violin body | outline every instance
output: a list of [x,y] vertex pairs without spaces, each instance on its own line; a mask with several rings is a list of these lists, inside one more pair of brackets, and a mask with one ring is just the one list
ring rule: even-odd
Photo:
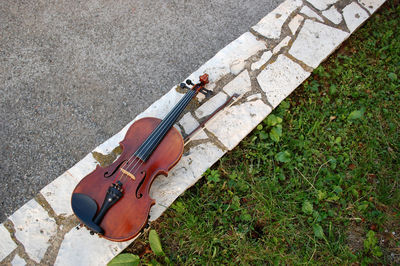
[[[184,141],[179,131],[173,126],[191,100],[199,91],[206,94],[210,92],[204,86],[209,82],[207,73],[199,77],[199,83],[194,84],[189,80],[180,84],[181,88],[185,88],[189,90],[168,113],[163,120],[155,118],[143,118],[133,123],[128,130],[121,144],[123,151],[119,158],[108,167],[97,166],[95,170],[82,179],[73,191],[71,199],[71,207],[77,217],[92,233],[96,233],[107,239],[114,241],[125,241],[133,238],[147,225],[150,209],[156,202],[149,195],[151,185],[158,174],[167,175],[169,170],[178,162],[182,155],[184,145]],[[194,86],[191,89],[186,84]]]
[[[102,230],[101,235],[105,238],[114,241],[125,241],[133,238],[146,226],[151,206],[156,202],[149,196],[150,186],[158,174],[168,175],[169,170],[178,162],[182,155],[184,144],[183,139],[179,131],[173,127],[168,132],[158,145],[149,158],[145,161],[141,161],[136,158],[139,163],[129,174],[121,174],[121,167],[132,159],[132,155],[160,123],[160,119],[147,117],[140,119],[132,124],[121,144],[123,151],[119,158],[112,164],[106,167],[97,166],[95,170],[82,179],[73,192],[72,200],[71,204],[74,211],[78,217],[85,225],[89,225],[96,215],[101,212],[100,208],[105,204],[107,191],[113,184],[116,180],[121,180],[121,187],[117,189],[122,191],[120,198],[110,207],[105,212],[102,218],[98,220],[97,224]],[[96,231],[96,223],[92,226],[87,226],[92,230]]]

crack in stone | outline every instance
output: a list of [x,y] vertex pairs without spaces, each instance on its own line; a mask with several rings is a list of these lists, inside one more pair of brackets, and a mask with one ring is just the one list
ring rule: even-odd
[[261,93],[261,100],[268,106],[273,110],[274,108],[271,103],[270,103],[266,94],[261,88],[257,80],[256,76],[251,76],[250,79],[252,88],[254,88],[255,93]]
[[56,261],[59,250],[66,234],[72,229],[78,225],[79,225],[79,220],[73,215],[70,216],[66,218],[62,218],[62,224],[58,226],[56,235],[51,238],[49,242],[50,244],[43,257],[41,261],[41,264],[48,265],[54,265],[55,261]]
[[211,143],[215,144],[218,148],[225,152],[230,150],[224,145],[223,145],[221,141],[211,132],[206,128],[205,127],[204,131],[209,137],[209,138],[211,142]]
[[1,263],[3,263],[7,264],[7,263],[11,264],[12,258],[13,260],[16,254],[17,254],[26,261],[27,265],[37,265],[37,263],[31,259],[25,250],[25,248],[23,244],[16,238],[15,233],[16,231],[14,225],[11,220],[7,219],[3,224],[8,231],[10,232],[10,236],[13,241],[17,244],[17,248],[6,257]]
[[[345,31],[350,33],[350,31],[347,26],[347,25],[343,16],[343,8],[344,8],[348,5],[354,1],[350,0],[342,0],[330,5],[324,10],[319,10],[315,8],[311,5],[305,4],[305,6],[306,6],[319,15],[324,21],[322,22],[316,19],[317,18],[310,17],[303,13],[300,14],[304,16],[307,20],[308,19],[324,24],[331,27]],[[342,20],[339,24],[335,24],[325,17],[322,13],[322,11],[328,10],[328,9],[332,7],[333,5],[342,16]],[[367,9],[361,5],[360,6],[359,1],[356,1],[359,6],[364,9],[368,13],[370,18],[371,15]]]
[[316,13],[323,21],[321,21],[318,19],[314,17],[312,17],[304,13],[300,13],[300,9],[298,13],[305,17],[305,19],[309,19],[314,21],[317,22],[321,23],[325,23],[327,20],[322,14],[322,12],[312,6],[313,5],[304,4],[303,8],[304,7],[307,7],[312,11]]
[[289,48],[283,55],[284,55],[299,65],[306,71],[312,73],[314,69],[311,67],[307,65],[303,62],[299,60],[290,54],[288,52]]
[[65,234],[68,232],[79,223],[78,219],[74,215],[70,215],[68,218],[63,215],[57,215],[54,211],[51,206],[44,197],[39,192],[34,199],[40,204],[38,205],[42,206],[51,218],[55,219],[57,226],[57,231],[55,235],[49,240],[49,246],[46,251],[41,261],[41,264],[49,265],[53,265],[57,257],[58,252],[62,242],[63,242]]
[[[57,216],[56,214],[49,203],[47,201],[41,193],[38,193],[34,198],[38,204],[44,208],[44,209],[48,214],[51,218],[55,219],[56,223],[58,226],[62,224],[62,219]],[[62,216],[61,214],[60,216]]]

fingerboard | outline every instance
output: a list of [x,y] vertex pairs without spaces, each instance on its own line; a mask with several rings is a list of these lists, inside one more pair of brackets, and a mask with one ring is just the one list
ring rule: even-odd
[[134,155],[143,161],[147,161],[147,160],[162,140],[172,127],[178,118],[196,93],[194,90],[190,90],[166,116],[161,122],[153,131],[149,136],[141,145],[135,153]]

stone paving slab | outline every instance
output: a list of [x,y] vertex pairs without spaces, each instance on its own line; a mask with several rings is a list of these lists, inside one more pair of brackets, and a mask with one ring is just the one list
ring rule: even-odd
[[1,261],[11,253],[17,247],[16,243],[12,240],[9,232],[4,226],[2,223],[0,226],[0,240],[1,238],[0,245],[0,261]]
[[324,10],[328,8],[328,6],[337,2],[337,0],[305,0],[308,2],[313,6],[318,9],[320,10]]
[[338,24],[343,20],[342,16],[333,5],[332,7],[326,10],[322,11],[323,16],[324,16],[332,22],[337,25]]
[[256,25],[251,28],[261,35],[267,38],[274,39],[278,39],[281,35],[283,25],[292,12],[302,5],[302,1],[298,0],[287,0],[276,8],[275,10],[270,13],[265,17]]
[[[357,1],[345,0],[287,0],[264,18],[260,22],[220,51],[189,77],[196,81],[203,72],[209,73],[211,82],[207,87],[214,92],[214,96],[209,99],[199,96],[189,106],[178,122],[176,126],[185,136],[231,95],[237,93],[241,95],[231,105],[223,110],[212,120],[207,123],[197,136],[193,136],[185,145],[183,156],[176,166],[170,172],[168,176],[159,176],[152,185],[149,195],[157,201],[150,211],[150,222],[155,220],[187,189],[193,185],[201,178],[202,174],[227,152],[232,149],[277,106],[311,74],[312,70],[324,60],[382,4],[382,0],[361,0]],[[0,263],[17,265],[32,264],[77,265],[104,265],[133,241],[115,243],[90,234],[86,228],[76,229],[78,221],[69,207],[71,191],[79,181],[99,165],[91,152],[75,165],[43,189],[37,196],[14,213],[0,228]],[[124,137],[131,124],[139,118],[150,116],[161,118],[185,95],[176,86],[129,123],[118,133],[97,147],[94,151],[107,154],[116,148]]]
[[13,224],[15,231],[15,237],[24,247],[27,254],[31,259],[38,263],[42,260],[47,249],[50,244],[49,240],[55,236],[57,231],[57,225],[54,219],[50,217],[44,208],[39,205],[33,198],[8,218]]
[[16,254],[14,258],[11,262],[11,265],[14,266],[25,266],[27,264],[26,261],[17,254]]
[[[334,51],[335,48],[346,39],[347,39],[350,33],[328,26],[324,24],[307,19],[304,24],[297,38],[290,49],[289,54],[293,56],[297,59],[314,68],[315,68]],[[304,49],[305,46],[309,49]]]
[[279,55],[276,61],[270,64],[257,76],[257,80],[262,89],[265,93],[268,100],[274,108],[310,75],[310,72],[304,70],[301,66],[290,59],[284,55]]
[[289,24],[288,25],[293,35],[295,34],[301,23],[304,19],[304,17],[298,14],[289,22]]
[[307,6],[303,6],[301,10],[300,9],[300,13],[301,13],[309,17],[310,18],[314,18],[318,20],[319,21],[323,22],[323,20],[317,13]]
[[256,62],[252,63],[251,68],[252,71],[256,70],[263,66],[272,56],[272,52],[270,51],[266,51],[268,52],[264,52],[260,59]]
[[343,15],[348,28],[349,29],[351,33],[361,25],[369,16],[368,14],[361,6],[354,2],[353,2],[347,6],[343,9]]

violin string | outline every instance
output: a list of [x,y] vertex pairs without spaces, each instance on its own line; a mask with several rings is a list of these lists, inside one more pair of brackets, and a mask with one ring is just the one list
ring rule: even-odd
[[[146,145],[147,146],[151,145],[155,142],[153,141],[158,141],[164,131],[169,125],[172,121],[177,112],[179,112],[181,108],[182,107],[187,105],[193,97],[194,93],[189,93],[184,96],[187,99],[182,99],[180,103],[168,113],[166,117],[168,117],[167,120],[162,121],[159,125],[160,126],[156,127],[155,131],[160,131],[155,135],[151,136],[151,139],[145,139],[149,141],[142,148],[141,153],[137,154],[138,155],[133,154],[128,160],[126,164],[128,166],[126,170],[131,173],[137,170],[144,162],[138,158],[144,155],[148,152]],[[133,167],[129,169],[131,165],[135,160],[135,159],[139,159]],[[135,158],[132,162],[128,163],[130,159],[135,156]],[[120,181],[121,180],[124,174],[120,177]],[[193,90],[190,92],[194,92]],[[138,166],[137,168],[135,167]]]
[[[148,147],[146,146],[151,146],[155,141],[159,141],[159,139],[164,131],[166,127],[168,127],[170,123],[174,118],[176,114],[176,112],[179,112],[180,108],[189,103],[192,99],[194,95],[195,94],[190,92],[195,92],[196,91],[192,90],[191,91],[185,95],[180,104],[179,104],[168,113],[166,117],[170,116],[171,117],[166,119],[168,120],[163,121],[158,125],[154,131],[160,131],[153,136],[150,135],[151,139],[146,139],[147,143],[142,147],[138,147],[141,149],[141,153],[139,152],[136,156],[134,152],[124,165],[128,167],[124,170],[131,172],[135,171],[145,162],[139,159],[140,156],[146,155]],[[119,181],[120,180],[127,174],[124,174],[120,168],[119,172],[123,174],[119,177]],[[138,159],[136,163],[130,169],[130,167],[134,162],[137,158]],[[129,161],[133,158],[134,158],[130,163]],[[117,180],[118,176],[116,176]]]
[[[149,143],[148,143],[150,146],[160,141],[160,137],[163,137],[163,133],[165,133],[165,129],[172,126],[170,123],[175,121],[176,119],[176,115],[180,113],[182,111],[181,108],[186,106],[193,96],[193,92],[192,94],[191,92],[186,95],[185,94],[185,99],[182,99],[181,103],[176,106],[172,112],[166,116],[170,116],[170,117],[160,123],[160,127],[155,129],[156,130],[161,131],[153,136],[149,137],[153,139],[149,139]],[[147,149],[143,149],[147,146],[145,146],[141,149],[143,154],[137,156],[145,156],[146,159],[151,154],[151,150]]]
[[[137,158],[138,156],[139,158],[149,152],[150,151],[144,148],[148,148],[147,146],[151,145],[155,142],[159,141],[159,138],[162,137],[163,133],[166,128],[170,126],[170,123],[174,120],[174,116],[178,113],[179,113],[181,107],[186,106],[193,96],[192,93],[190,93],[186,95],[187,97],[186,99],[182,99],[184,100],[166,116],[168,117],[170,115],[168,119],[163,122],[163,121],[160,123],[161,127],[154,129],[159,131],[156,135],[152,136],[148,143],[144,146],[143,147],[141,153],[137,154]],[[134,170],[134,169],[138,163],[138,161],[133,167],[126,169],[126,170],[130,171]],[[130,167],[130,165],[127,166]]]

